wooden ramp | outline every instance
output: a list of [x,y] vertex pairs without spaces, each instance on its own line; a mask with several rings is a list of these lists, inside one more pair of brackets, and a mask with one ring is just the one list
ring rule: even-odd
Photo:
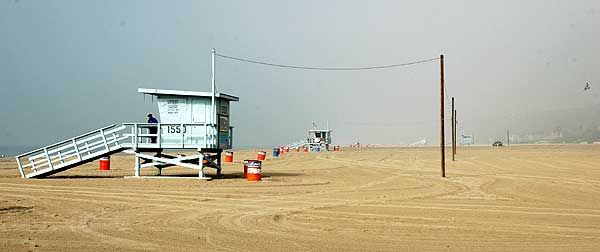
[[128,138],[122,132],[126,127],[122,125],[118,126],[114,125],[110,125],[64,141],[38,149],[16,156],[18,166],[20,173],[23,178],[42,178],[87,163],[91,162],[105,156],[120,152],[130,148],[130,145],[120,143]]

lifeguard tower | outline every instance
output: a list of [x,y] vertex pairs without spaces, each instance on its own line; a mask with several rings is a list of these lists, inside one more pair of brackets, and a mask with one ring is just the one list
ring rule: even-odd
[[[137,92],[147,95],[156,96],[159,113],[160,123],[124,123],[120,125],[110,125],[64,141],[16,156],[16,158],[22,178],[42,178],[75,167],[118,152],[126,152],[135,154],[134,177],[140,177],[140,168],[157,167],[159,176],[163,167],[179,166],[198,170],[199,178],[204,178],[204,168],[208,167],[217,169],[217,175],[221,174],[221,156],[222,150],[232,148],[233,129],[230,125],[230,101],[240,101],[238,97],[221,93],[139,88]],[[183,151],[198,151],[197,155],[185,156],[181,155],[173,156],[164,152]]]
[[308,145],[310,149],[314,149],[317,147],[321,148],[319,149],[324,149],[329,151],[329,146],[330,146],[332,142],[331,137],[332,129],[310,129],[308,132],[307,145]]
[[[42,178],[75,167],[118,152],[125,152],[135,154],[134,177],[140,177],[140,169],[148,167],[157,167],[159,176],[162,168],[173,166],[179,166],[198,170],[198,178],[204,178],[204,168],[208,167],[216,169],[218,176],[221,172],[221,152],[232,147],[233,129],[230,125],[230,102],[239,101],[238,97],[220,93],[139,88],[137,92],[157,97],[160,123],[124,123],[120,125],[110,125],[88,133],[19,155],[16,158],[21,176],[25,178]],[[185,156],[181,155],[171,156],[164,152],[187,151],[198,151],[197,155]]]
[[[173,166],[179,166],[198,170],[198,177],[205,179],[204,168],[209,167],[216,169],[218,176],[221,172],[221,152],[232,147],[233,129],[230,125],[230,101],[240,101],[238,97],[221,93],[216,93],[215,78],[215,49],[212,53],[212,92],[203,92],[139,88],[137,92],[157,97],[160,123],[124,123],[120,125],[111,125],[47,146],[16,156],[19,171],[22,178],[42,178],[116,153],[123,152],[135,154],[134,177],[140,177],[140,168],[157,167],[160,175],[162,168]],[[179,155],[173,156],[164,153],[181,150],[190,151],[197,151],[198,154],[189,156]]]
[[[128,138],[128,142],[136,156],[135,176],[139,176],[141,168],[155,166],[158,170],[158,176],[163,168],[175,165],[199,170],[199,177],[204,177],[203,168],[208,167],[215,168],[220,176],[221,168],[221,154],[223,150],[232,148],[233,128],[229,123],[230,119],[230,101],[240,101],[238,97],[222,93],[213,94],[209,92],[204,92],[140,88],[137,92],[147,95],[156,96],[158,106],[160,123],[156,124],[148,123],[124,123]],[[165,150],[169,151],[186,150],[196,150],[200,154],[189,156],[172,156],[164,154]],[[145,153],[149,152],[157,154],[153,156]]]

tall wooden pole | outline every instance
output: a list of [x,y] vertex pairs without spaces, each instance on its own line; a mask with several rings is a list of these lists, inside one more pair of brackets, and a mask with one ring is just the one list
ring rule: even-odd
[[444,123],[444,55],[440,55],[440,124],[441,122],[440,129],[440,138],[441,160],[441,173],[442,177],[445,177],[445,156]]
[[451,101],[452,109],[451,121],[452,125],[451,129],[452,153],[452,161],[455,161],[455,121],[455,113],[454,115],[455,109],[454,109],[455,107],[454,98],[453,96]]
[[510,146],[510,139],[509,130],[507,130],[507,146]]

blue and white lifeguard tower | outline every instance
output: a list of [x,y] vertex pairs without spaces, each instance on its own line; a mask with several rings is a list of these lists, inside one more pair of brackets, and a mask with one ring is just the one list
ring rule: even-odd
[[[203,168],[208,167],[217,169],[217,176],[221,171],[221,154],[224,149],[231,149],[233,141],[233,128],[230,124],[230,101],[240,101],[238,97],[222,93],[217,93],[190,91],[139,88],[137,92],[147,95],[156,96],[157,100],[160,122],[156,124],[148,123],[124,123],[126,140],[127,144],[136,155],[135,176],[139,176],[141,168],[154,166],[158,168],[159,176],[162,168],[174,165],[186,167],[199,170],[199,177],[204,177]],[[200,154],[189,156],[180,156],[176,157],[164,154],[165,150],[169,152],[180,150],[197,150]],[[156,155],[145,154],[148,152],[156,153]]]
[[[233,128],[230,124],[230,103],[240,99],[236,96],[215,92],[214,63],[215,52],[213,49],[213,62],[212,92],[206,92],[139,88],[137,92],[147,95],[155,96],[157,100],[160,123],[124,123],[120,125],[110,125],[91,132],[16,156],[16,160],[22,178],[42,178],[81,165],[118,152],[127,152],[135,155],[134,176],[140,178],[140,169],[148,167],[157,167],[159,172],[165,167],[176,166],[197,169],[199,178],[207,178],[204,174],[204,168],[208,167],[216,169],[218,176],[221,172],[221,154],[223,150],[232,148],[233,138]],[[181,151],[198,151],[197,155],[170,155],[165,153]]]
[[332,141],[332,134],[333,130],[328,128],[326,129],[309,129],[308,133],[307,144],[310,149],[328,150],[329,152],[329,146],[331,145]]

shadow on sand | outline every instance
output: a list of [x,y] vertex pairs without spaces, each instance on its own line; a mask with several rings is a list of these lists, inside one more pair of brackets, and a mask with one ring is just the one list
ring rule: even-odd
[[101,175],[103,176],[97,175],[52,175],[41,179],[97,179],[101,178],[110,179],[119,178],[123,178],[123,175]]
[[[107,179],[122,178],[125,176],[121,175],[61,175],[56,175],[47,177],[44,179]],[[232,173],[225,173],[218,177],[213,174],[207,174],[205,175],[214,179],[243,179],[244,177],[243,172],[234,172]],[[281,177],[286,177],[301,176],[301,173],[296,173],[270,172],[262,174],[262,178]],[[199,175],[188,173],[183,173],[179,174],[173,174],[161,175],[160,177],[170,178],[169,177],[175,178],[177,177],[190,178],[195,178]]]

